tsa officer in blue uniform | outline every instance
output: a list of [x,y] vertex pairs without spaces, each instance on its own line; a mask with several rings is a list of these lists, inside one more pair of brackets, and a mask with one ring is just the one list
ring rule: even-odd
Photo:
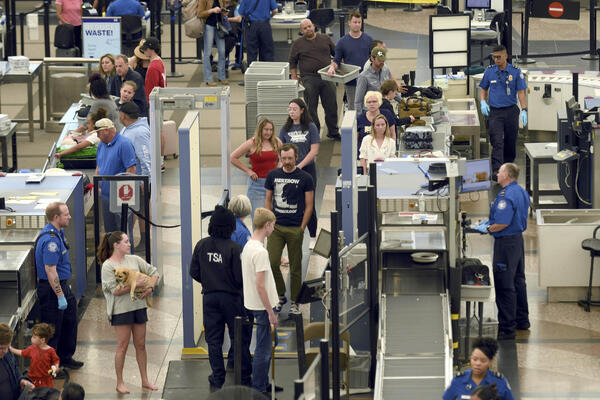
[[494,275],[499,327],[498,340],[511,340],[515,338],[515,329],[526,330],[530,327],[525,275],[524,270],[524,247],[522,233],[527,229],[527,218],[530,201],[528,193],[517,182],[519,171],[519,167],[512,163],[506,163],[501,166],[498,175],[498,182],[502,187],[491,207],[489,220],[481,224],[477,229],[483,232],[489,232],[494,238],[493,271]]
[[35,246],[35,257],[38,282],[37,291],[41,315],[41,321],[54,325],[55,334],[48,344],[55,349],[63,367],[74,369],[80,369],[84,363],[73,359],[76,348],[77,334],[77,303],[69,284],[72,273],[69,257],[69,247],[66,241],[63,228],[67,227],[71,218],[68,207],[63,202],[53,202],[48,205],[45,212],[49,222],[41,231]]
[[514,161],[516,154],[516,147],[519,125],[519,109],[517,105],[517,97],[521,107],[520,119],[525,127],[527,123],[527,109],[525,91],[527,85],[521,70],[507,63],[508,54],[506,48],[502,45],[495,47],[492,54],[495,64],[487,68],[479,85],[481,89],[480,97],[482,114],[488,117],[490,142],[492,146],[492,169],[494,179],[502,163]]
[[470,357],[470,364],[471,368],[460,372],[456,374],[451,383],[442,396],[443,400],[457,400],[470,399],[470,395],[477,387],[495,384],[498,397],[503,400],[513,400],[514,398],[508,380],[499,372],[492,371],[489,369],[496,354],[498,349],[498,343],[493,338],[478,338],[473,345],[473,350]]

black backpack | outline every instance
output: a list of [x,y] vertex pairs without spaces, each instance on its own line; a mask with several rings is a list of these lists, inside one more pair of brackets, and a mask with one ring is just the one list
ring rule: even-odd
[[74,30],[74,26],[69,24],[58,24],[55,31],[54,45],[56,48],[63,49],[70,49],[75,47]]

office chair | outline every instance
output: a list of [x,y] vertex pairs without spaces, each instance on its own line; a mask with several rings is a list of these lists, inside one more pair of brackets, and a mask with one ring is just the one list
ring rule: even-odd
[[471,42],[478,43],[480,46],[480,53],[481,57],[480,61],[480,65],[483,66],[484,55],[483,57],[484,46],[498,45],[502,43],[502,34],[504,30],[504,13],[497,13],[494,17],[490,23],[489,30],[480,31],[476,30],[471,30]]
[[321,30],[321,33],[326,34],[326,28],[330,26],[334,23],[334,10],[329,8],[322,8],[320,9],[314,9],[310,10],[308,18],[312,21],[316,28]]
[[306,2],[304,1],[296,1],[294,5],[294,13],[304,13],[307,11],[308,7]]
[[125,15],[121,17],[121,46],[123,54],[127,55],[128,57],[133,56],[134,48],[139,44],[139,40],[143,37],[142,30],[142,21],[140,17],[136,15]]
[[581,245],[583,249],[589,251],[591,259],[590,266],[590,274],[587,295],[586,299],[578,301],[578,305],[583,307],[586,312],[590,312],[590,306],[600,306],[600,301],[592,301],[591,299],[593,278],[594,259],[596,256],[600,256],[600,239],[596,238],[597,231],[600,229],[600,226],[597,226],[593,232],[593,238],[590,238],[583,240]]
[[452,13],[451,9],[447,6],[442,5],[438,4],[436,8],[437,15],[441,15],[452,14]]

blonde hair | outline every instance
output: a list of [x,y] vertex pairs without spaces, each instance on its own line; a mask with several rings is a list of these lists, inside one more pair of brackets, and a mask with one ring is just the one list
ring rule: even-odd
[[61,214],[61,206],[66,205],[64,202],[52,202],[46,207],[45,212],[48,222],[52,222],[56,216],[60,216]]
[[[100,57],[100,63],[99,61],[98,71],[103,79],[106,76],[112,77],[116,74],[115,65],[115,58],[112,54],[108,53]],[[111,62],[113,66],[113,67],[109,74],[106,73],[103,69],[102,65],[102,61],[104,58],[108,58]]]
[[12,341],[13,336],[13,332],[9,326],[5,323],[0,323],[0,345],[9,345]]
[[375,96],[376,97],[379,104],[379,106],[381,106],[383,102],[383,98],[381,92],[377,91],[367,91],[367,92],[364,97],[363,102],[364,102],[364,106],[367,107],[367,99],[371,97],[371,96]]
[[279,152],[278,151],[278,142],[275,133],[275,127],[274,122],[267,118],[261,118],[257,125],[253,139],[256,147],[256,152],[260,157],[262,150],[263,139],[262,136],[262,132],[264,128],[267,124],[271,124],[273,128],[273,133],[269,141],[271,144],[275,153]]
[[257,208],[254,213],[254,217],[253,221],[254,229],[261,229],[269,222],[275,222],[276,218],[273,212],[265,208]]
[[228,205],[228,209],[233,213],[236,218],[244,218],[252,213],[252,206],[250,200],[246,195],[241,194],[232,198]]
[[375,123],[378,119],[382,119],[385,123],[385,127],[384,136],[385,137],[391,138],[391,133],[390,131],[388,122],[386,117],[382,114],[377,114],[373,119],[372,123],[371,124],[371,132],[370,134],[372,142],[376,137],[375,127]]

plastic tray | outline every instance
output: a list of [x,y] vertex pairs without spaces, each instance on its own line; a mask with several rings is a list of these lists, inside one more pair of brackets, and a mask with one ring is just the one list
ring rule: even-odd
[[339,67],[337,72],[332,76],[328,76],[327,71],[328,73],[329,65],[317,71],[323,80],[330,81],[336,83],[344,83],[344,84],[357,78],[360,71],[360,67],[348,64],[341,63]]

